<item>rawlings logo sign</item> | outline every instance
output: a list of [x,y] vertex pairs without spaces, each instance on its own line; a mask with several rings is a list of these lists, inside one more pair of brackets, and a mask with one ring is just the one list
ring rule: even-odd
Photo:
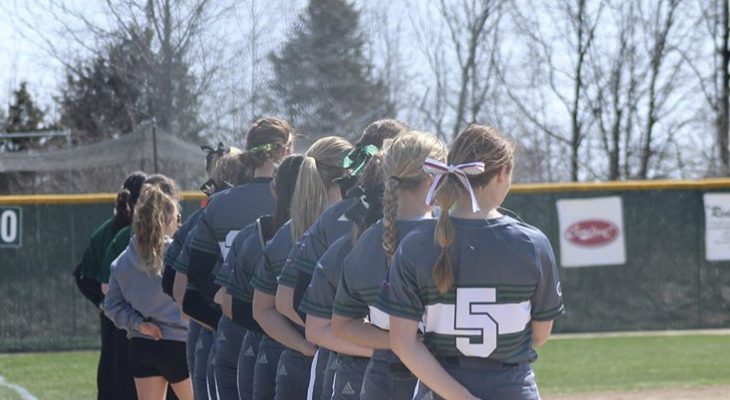
[[617,238],[619,233],[619,227],[610,222],[602,220],[585,220],[574,223],[566,229],[565,233],[567,240],[576,245],[581,246],[592,247],[605,245],[611,242]]

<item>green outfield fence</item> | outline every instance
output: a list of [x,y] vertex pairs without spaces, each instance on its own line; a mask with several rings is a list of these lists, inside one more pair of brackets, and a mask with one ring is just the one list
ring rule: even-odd
[[[668,181],[515,185],[505,204],[525,221],[543,230],[552,241],[558,261],[560,257],[557,200],[613,196],[622,197],[627,261],[625,265],[559,269],[567,312],[555,325],[555,332],[581,332],[721,328],[730,328],[730,262],[707,262],[704,253],[704,211],[703,194],[707,192],[730,192],[730,180],[704,180],[700,181]],[[71,273],[81,256],[92,231],[111,214],[114,194],[87,195],[0,196],[0,208],[17,207],[23,213],[18,247],[0,247],[0,352],[89,348],[98,345],[98,313],[76,290]],[[186,216],[197,207],[202,197],[196,193],[186,193],[183,205]]]

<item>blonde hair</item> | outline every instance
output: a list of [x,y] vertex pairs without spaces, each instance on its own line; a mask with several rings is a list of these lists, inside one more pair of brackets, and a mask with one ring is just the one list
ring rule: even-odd
[[329,136],[318,140],[307,150],[298,174],[291,205],[292,229],[292,237],[296,242],[314,222],[325,208],[327,200],[327,191],[334,183],[335,179],[343,176],[345,172],[342,161],[345,153],[353,148],[349,142],[339,137]]
[[[511,170],[514,164],[514,145],[495,128],[481,125],[470,125],[456,137],[452,145],[447,158],[449,164],[454,165],[471,162],[480,161],[484,163],[485,169],[483,173],[468,178],[472,187],[477,188],[485,186],[504,168]],[[441,210],[436,224],[434,236],[435,243],[442,249],[433,269],[433,278],[439,292],[443,294],[449,291],[454,282],[453,269],[448,251],[455,238],[455,231],[448,212],[465,189],[454,175],[447,175],[436,192],[435,199]]]
[[430,134],[415,131],[411,131],[386,141],[382,155],[382,167],[386,179],[383,203],[383,248],[389,261],[395,253],[398,239],[395,221],[398,209],[398,193],[404,190],[414,190],[426,180],[429,179],[429,175],[423,170],[424,161],[428,158],[444,161],[446,157],[447,151],[443,143],[434,136]]
[[161,276],[163,265],[165,235],[165,229],[172,220],[177,217],[177,201],[163,191],[159,186],[147,184],[143,188],[133,215],[133,228],[138,252],[142,261],[141,269],[156,275]]
[[224,188],[227,186],[237,186],[251,179],[254,171],[244,166],[240,161],[241,150],[232,146],[229,152],[221,156],[215,160],[211,175],[211,178],[217,188]]

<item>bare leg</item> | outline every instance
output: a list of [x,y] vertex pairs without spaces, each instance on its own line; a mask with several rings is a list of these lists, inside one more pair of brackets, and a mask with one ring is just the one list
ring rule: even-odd
[[136,387],[138,400],[164,400],[167,392],[167,381],[161,376],[154,376],[156,377],[140,378],[134,378]]
[[192,387],[192,382],[190,378],[184,380],[176,383],[171,383],[172,388],[179,400],[194,400],[193,388]]

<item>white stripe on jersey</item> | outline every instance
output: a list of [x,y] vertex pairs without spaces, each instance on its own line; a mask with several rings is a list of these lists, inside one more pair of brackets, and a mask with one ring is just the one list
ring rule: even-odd
[[370,323],[376,326],[381,329],[385,330],[389,330],[389,314],[386,313],[374,306],[369,306],[369,319]]
[[224,261],[229,252],[233,242],[235,238],[240,231],[239,229],[234,231],[229,231],[224,240],[226,241],[218,242],[220,249],[222,258]]
[[[456,304],[447,304],[439,303],[426,306],[425,317],[425,332],[434,332],[440,334],[457,336],[472,335],[482,335],[481,325],[476,320],[491,317],[497,325],[498,334],[506,334],[522,332],[531,319],[531,305],[529,301],[518,303],[492,304],[496,298],[496,293],[494,289],[480,288],[457,288]],[[463,321],[467,323],[459,323]]]

